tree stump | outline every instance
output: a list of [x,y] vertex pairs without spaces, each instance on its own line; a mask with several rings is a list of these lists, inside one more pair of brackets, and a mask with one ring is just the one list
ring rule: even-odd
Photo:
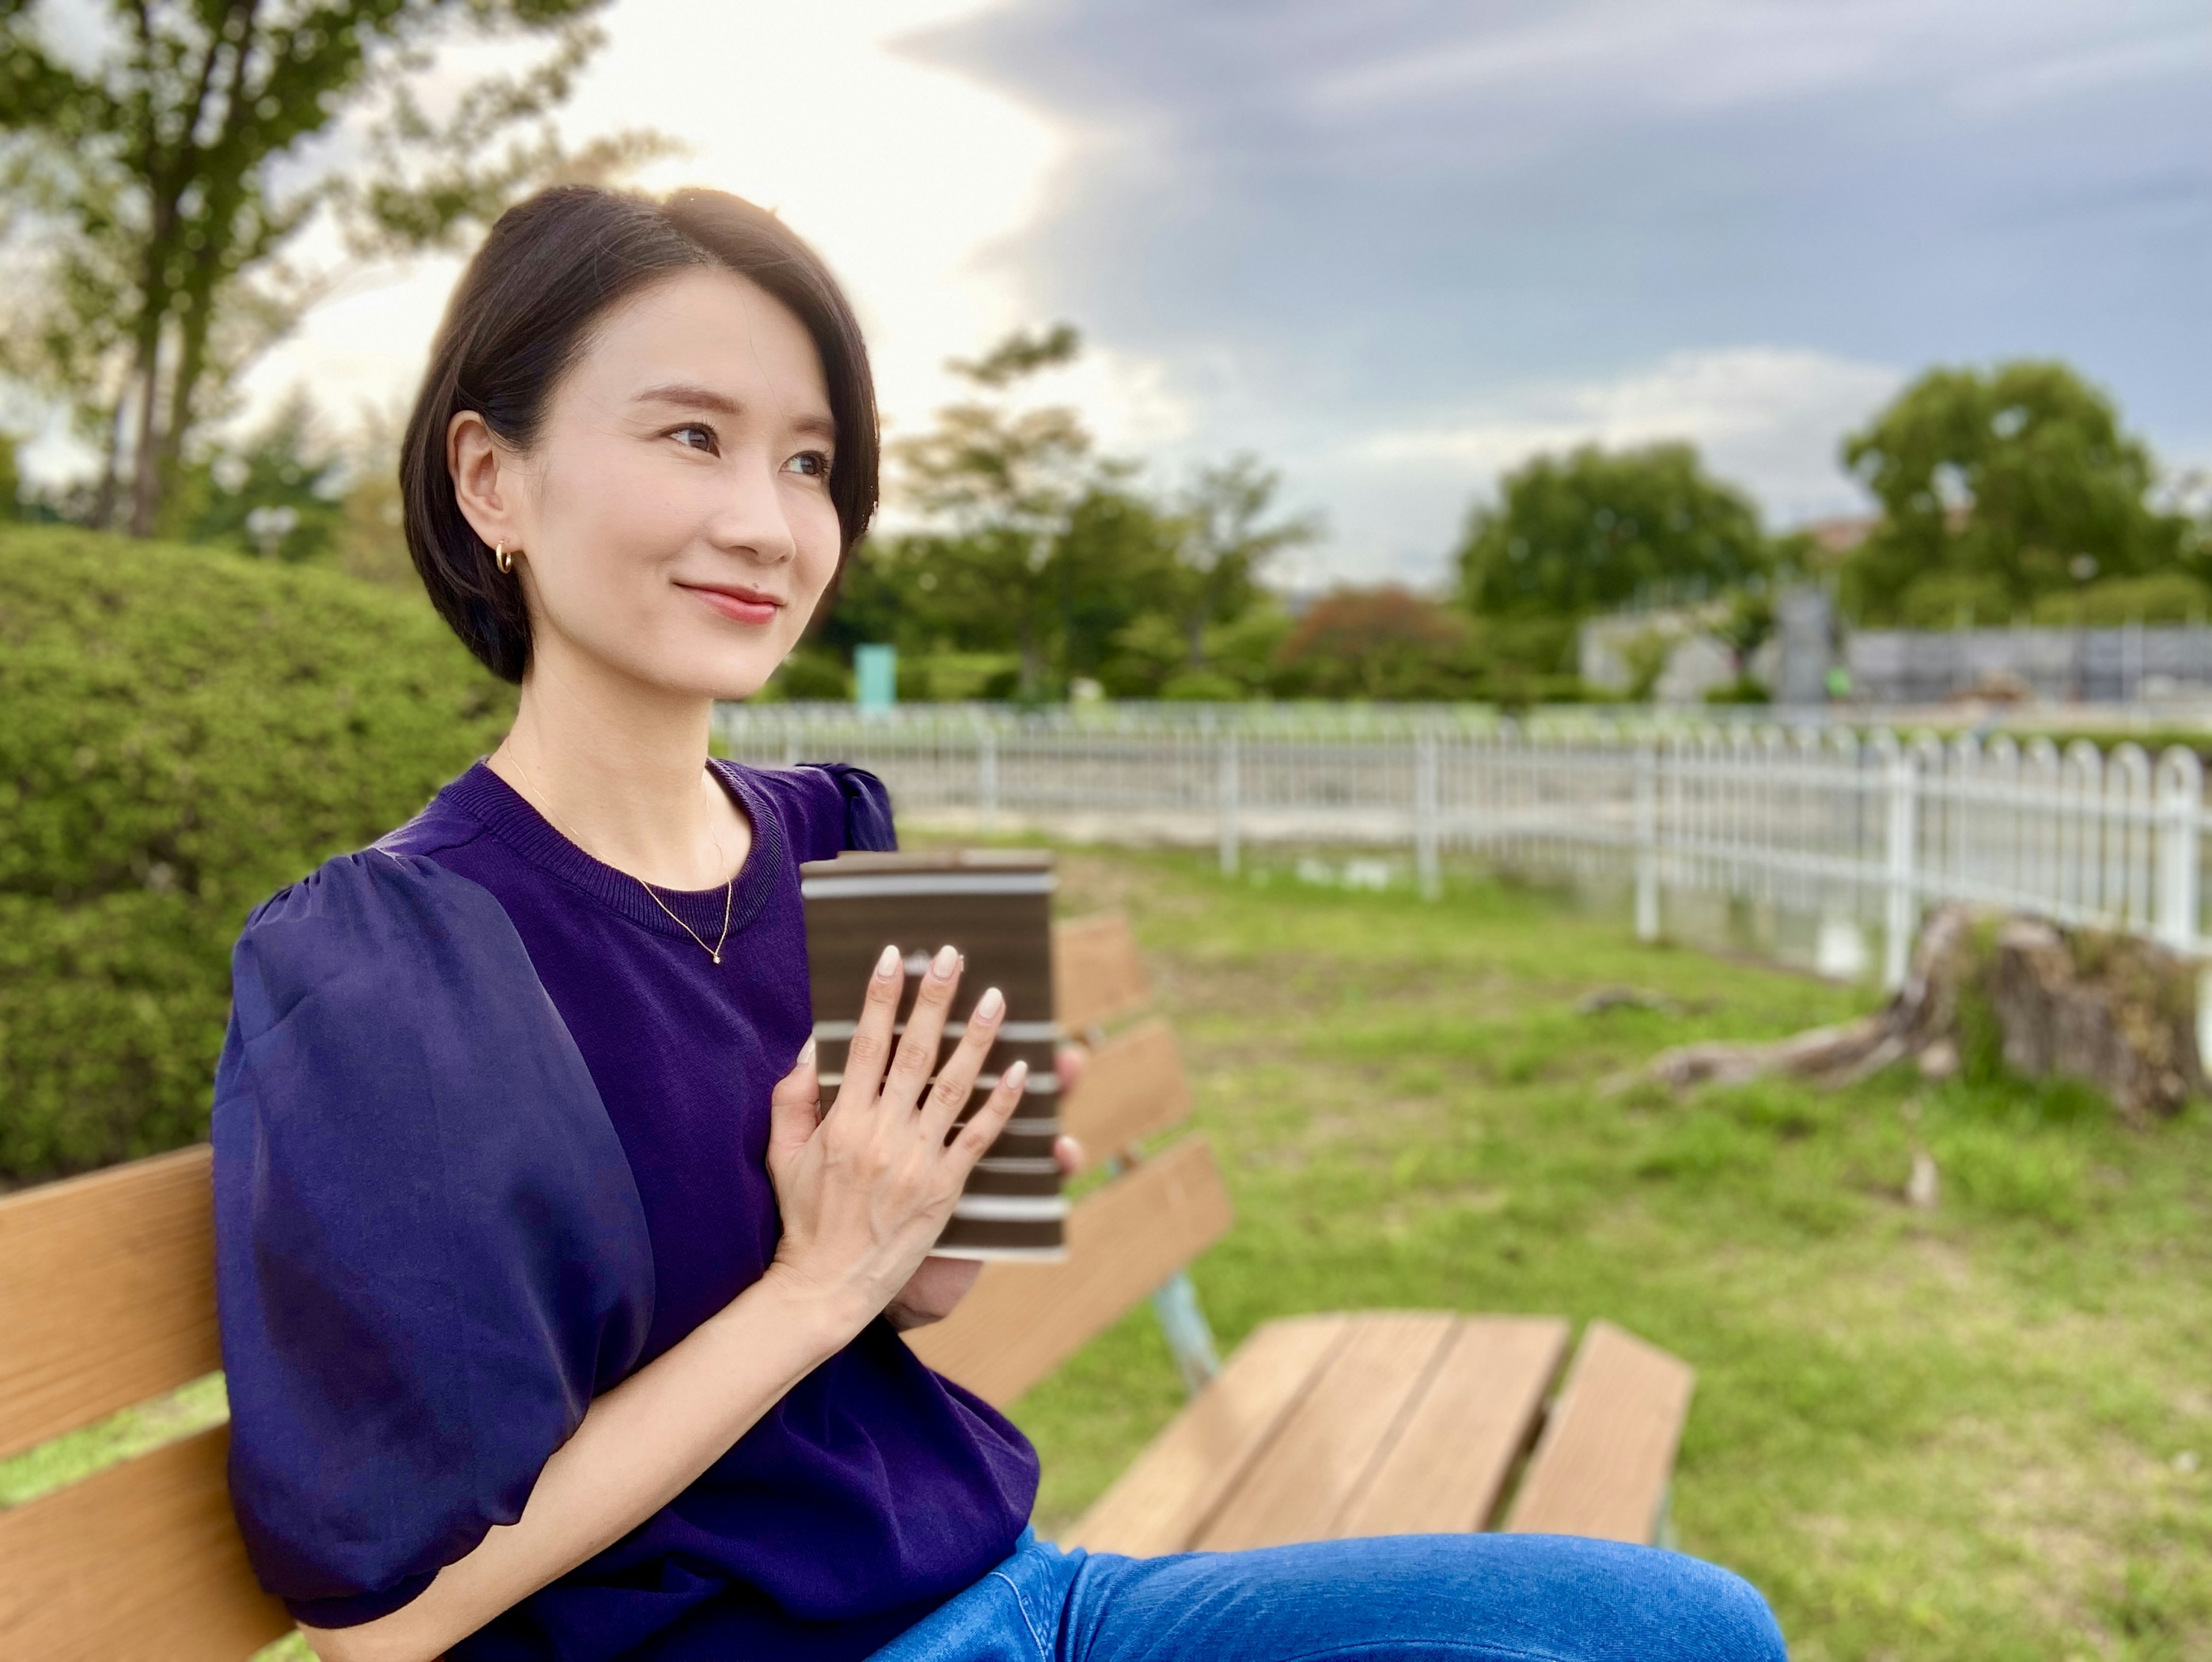
[[2101,930],[2068,930],[2026,915],[1995,915],[1947,904],[1929,915],[1915,948],[1906,983],[1882,1010],[1855,1021],[1763,1044],[1702,1043],[1662,1052],[1643,1073],[1679,1091],[1702,1083],[1738,1083],[1777,1072],[1839,1086],[1910,1057],[1930,1078],[2008,1072],[2025,1079],[2074,1078],[2095,1087],[2132,1123],[2172,1113],[2207,1089],[2197,1040],[2197,972],[2195,965],[2155,943]]

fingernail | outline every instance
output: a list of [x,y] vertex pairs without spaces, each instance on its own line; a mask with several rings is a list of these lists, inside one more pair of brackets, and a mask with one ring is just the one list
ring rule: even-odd
[[902,962],[902,956],[896,945],[888,945],[884,948],[875,966],[874,974],[877,978],[888,979],[896,973]]
[[814,1065],[817,1054],[817,1042],[811,1036],[803,1046],[795,1064],[797,1068],[806,1068]]
[[948,978],[952,975],[957,964],[959,956],[955,947],[949,944],[941,947],[932,962],[932,973],[939,979]]
[[1005,1001],[999,989],[993,987],[987,989],[979,999],[975,1008],[974,1019],[986,1022],[995,1021],[1002,1013]]
[[1012,1090],[1018,1091],[1025,1085],[1029,1067],[1026,1061],[1018,1060],[1006,1069],[1002,1076],[1003,1082]]

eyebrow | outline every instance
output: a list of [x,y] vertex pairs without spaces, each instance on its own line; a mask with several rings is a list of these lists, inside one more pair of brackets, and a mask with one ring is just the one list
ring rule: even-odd
[[[665,383],[647,388],[636,395],[634,402],[658,404],[710,411],[731,416],[742,414],[742,405],[725,393],[694,383]],[[798,417],[793,425],[799,431],[832,440],[836,436],[835,419],[825,414],[809,414]]]

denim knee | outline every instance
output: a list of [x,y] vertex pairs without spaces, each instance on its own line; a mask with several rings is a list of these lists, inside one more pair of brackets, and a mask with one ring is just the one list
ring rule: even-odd
[[1644,1548],[1647,1560],[1661,1561],[1650,1566],[1671,1584],[1667,1598],[1685,1638],[1694,1633],[1698,1644],[1680,1647],[1684,1654],[1700,1654],[1716,1662],[1786,1662],[1786,1643],[1766,1599],[1751,1583],[1733,1571],[1678,1553]]

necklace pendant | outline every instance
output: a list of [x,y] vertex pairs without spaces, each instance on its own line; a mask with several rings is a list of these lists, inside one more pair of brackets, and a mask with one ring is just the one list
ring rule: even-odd
[[710,955],[714,965],[718,965],[722,962],[720,952],[715,952]]

